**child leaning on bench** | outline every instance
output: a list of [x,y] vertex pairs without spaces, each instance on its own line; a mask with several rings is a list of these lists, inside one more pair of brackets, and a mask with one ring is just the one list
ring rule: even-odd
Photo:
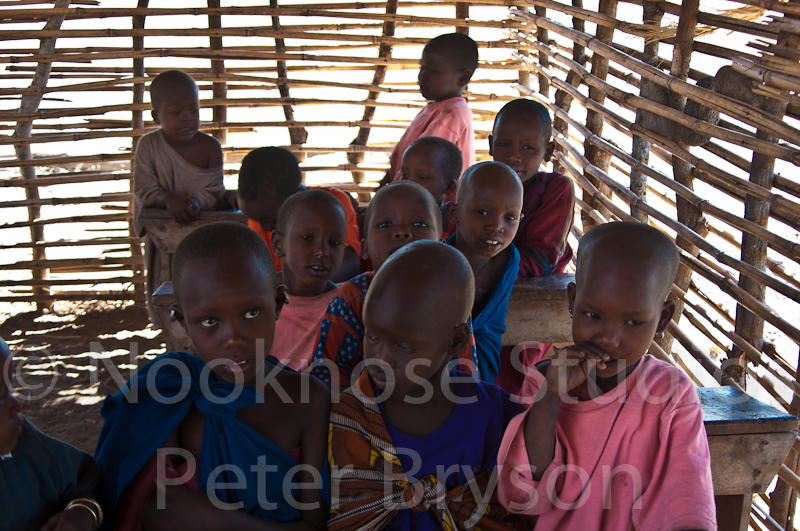
[[134,230],[137,236],[145,236],[146,288],[149,300],[157,287],[168,278],[168,272],[161,269],[156,246],[146,235],[139,219],[142,207],[166,208],[177,223],[185,225],[196,219],[201,210],[214,210],[223,203],[225,196],[223,180],[223,154],[219,141],[199,130],[199,112],[198,89],[192,77],[179,70],[167,70],[156,77],[150,85],[152,116],[159,129],[141,137],[136,147],[134,166]]
[[333,476],[331,518],[327,526],[332,530],[371,529],[438,531],[445,529],[525,529],[525,519],[507,513],[497,502],[493,478],[498,450],[505,424],[520,408],[502,389],[454,370],[451,360],[467,345],[470,334],[468,319],[473,305],[474,289],[471,266],[458,251],[440,242],[416,241],[393,254],[377,272],[367,294],[363,315],[365,331],[364,356],[366,367],[352,387],[343,393],[331,409],[329,459]]
[[536,531],[563,529],[618,531],[633,529],[717,529],[708,444],[698,395],[691,380],[681,370],[645,354],[654,337],[668,327],[676,306],[667,298],[677,270],[679,255],[674,243],[661,231],[640,223],[620,222],[604,224],[587,232],[580,242],[575,283],[568,288],[574,345],[557,350],[553,358],[532,369],[526,380],[526,394],[535,398],[529,410],[510,421],[498,458],[501,467],[499,497],[508,510],[537,516]]
[[[574,187],[571,179],[556,172],[548,173],[540,171],[542,163],[550,160],[554,149],[554,143],[551,138],[552,127],[549,112],[544,105],[530,99],[516,99],[506,104],[496,115],[492,133],[489,137],[489,150],[494,159],[508,165],[518,174],[523,184],[523,214],[514,243],[520,254],[519,278],[536,277],[557,273],[563,273],[573,256],[572,250],[566,241],[573,224],[575,201]],[[505,345],[501,352],[501,366],[496,383],[513,394],[517,394],[522,387],[524,369],[540,361],[549,348],[549,344],[529,344],[521,348]],[[519,362],[510,358],[519,352]]]
[[173,263],[176,314],[197,349],[197,354],[168,353],[144,365],[118,393],[105,399],[101,412],[105,419],[95,455],[102,475],[101,491],[118,529],[297,529],[301,521],[307,529],[324,529],[327,513],[323,498],[326,433],[330,402],[328,389],[309,374],[300,374],[275,363],[271,349],[276,318],[285,299],[285,287],[276,285],[274,268],[267,246],[260,236],[240,223],[222,222],[201,226],[186,237],[177,248]]
[[32,424],[21,416],[21,408],[10,387],[12,370],[12,355],[5,342],[0,338],[0,494],[0,512],[3,531],[90,531],[98,528],[103,522],[103,513],[94,493],[98,480],[97,468],[91,456],[63,442],[43,434]]

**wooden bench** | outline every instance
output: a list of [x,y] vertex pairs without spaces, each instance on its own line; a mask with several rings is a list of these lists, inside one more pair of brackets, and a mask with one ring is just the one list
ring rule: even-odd
[[562,273],[541,277],[518,279],[512,289],[505,323],[507,327],[502,339],[503,345],[516,345],[526,342],[553,343],[571,343],[572,336],[567,294],[567,285],[574,280],[574,274]]
[[198,227],[205,224],[218,221],[232,221],[247,224],[247,217],[239,211],[201,211],[196,219],[188,225],[180,226],[166,209],[146,208],[140,211],[140,222],[158,249],[161,262],[162,271],[171,279],[171,269],[172,257],[179,243],[192,231]]

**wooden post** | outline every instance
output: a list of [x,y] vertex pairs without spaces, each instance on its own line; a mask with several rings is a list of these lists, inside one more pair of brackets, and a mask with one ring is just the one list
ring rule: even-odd
[[[655,2],[644,0],[643,5],[643,23],[660,27],[664,12],[662,8]],[[649,163],[650,142],[634,133],[632,141],[632,156],[637,160],[645,164]],[[630,180],[630,188],[641,200],[646,200],[647,182],[647,176],[634,167],[631,171]],[[658,53],[659,41],[654,39],[645,42],[642,58],[644,62],[657,67],[659,57]],[[663,101],[653,97],[655,92],[662,92],[661,87],[646,79],[640,79],[640,97]],[[631,215],[644,224],[648,222],[648,216],[633,204],[631,210]],[[647,116],[652,120],[656,118],[652,115],[641,109],[637,109],[635,122],[643,126]]]
[[[547,99],[549,99],[550,89],[550,83],[548,77],[541,71],[538,76],[539,93],[540,93]],[[537,27],[537,40],[545,46],[549,46],[549,33],[547,29],[541,27]],[[539,52],[538,55],[538,61],[542,68],[545,69],[549,68],[550,64],[549,57],[547,54]],[[547,9],[544,7],[536,6],[535,11],[536,15],[542,17],[547,17]]]
[[[375,113],[376,107],[368,104],[376,101],[380,93],[376,91],[370,91],[367,98],[364,113],[362,120],[367,123],[371,122]],[[368,140],[371,129],[370,127],[361,127],[356,137],[350,145],[365,146]],[[387,69],[385,65],[377,64],[373,78],[372,85],[380,85],[383,81],[385,77],[385,73]],[[347,158],[348,164],[357,165],[364,161],[364,152],[353,152],[347,154]],[[379,47],[378,58],[387,58],[391,57],[393,48],[391,44],[383,43]],[[394,36],[396,24],[392,21],[386,20],[383,25],[383,36],[390,37]],[[398,0],[389,0],[386,4],[386,14],[396,14],[398,4]],[[364,182],[364,172],[353,170],[351,174],[354,182],[358,184]],[[365,202],[369,201],[369,193],[359,199]]]
[[[41,89],[47,85],[52,64],[48,61],[39,61],[31,81],[30,88]],[[28,114],[36,112],[42,99],[44,92],[38,91],[22,96],[19,112]],[[22,120],[17,122],[14,132],[15,138],[30,138],[33,127],[33,120]],[[52,55],[55,49],[56,37],[45,37],[41,38],[37,55]],[[58,30],[66,16],[62,14],[49,16],[43,30],[50,31]],[[22,161],[32,160],[32,154],[30,144],[15,145],[17,160]],[[30,228],[32,244],[44,241],[44,225],[34,224]],[[36,166],[22,166],[20,170],[22,178],[32,180],[36,178]],[[32,186],[25,187],[26,199],[31,200],[39,200],[38,187]],[[44,247],[33,246],[32,251],[34,261],[45,260],[46,256]],[[28,206],[28,213],[29,223],[40,218],[40,206]],[[44,279],[46,269],[32,266],[31,271],[33,281],[38,281]],[[34,296],[49,295],[49,289],[32,285]],[[69,5],[69,0],[55,0],[54,9],[66,9]],[[43,304],[36,302],[37,310],[41,312]],[[49,304],[45,301],[44,306]]]
[[[589,162],[604,172],[608,172],[611,155],[588,142],[585,142],[584,151]],[[594,54],[592,58],[592,65],[591,74],[604,81],[608,75],[609,60],[599,54]],[[587,128],[595,135],[602,136],[604,121],[603,115],[591,109],[587,111]],[[584,189],[583,196],[583,201],[590,207],[607,219],[610,214],[609,210]],[[618,4],[617,0],[600,0],[598,12],[615,18]],[[608,44],[612,42],[614,29],[604,26],[598,26],[596,32],[596,40]],[[595,87],[589,87],[589,98],[600,105],[604,104],[606,93]],[[588,212],[582,210],[581,217],[584,232],[597,225],[596,220],[591,217]],[[611,193],[610,188],[594,177],[587,175],[587,179],[599,190],[605,195],[610,197]]]
[[[797,492],[779,477],[776,486],[770,497],[770,516],[774,519],[785,529],[793,529],[797,496]],[[758,350],[762,350],[764,320],[740,305],[736,306],[736,332]],[[767,267],[767,246],[766,242],[747,233],[743,234],[741,257],[743,261],[763,270]],[[754,153],[751,164],[750,181],[768,189],[773,187],[775,158]],[[778,36],[777,44],[769,50],[777,56],[784,57],[796,62],[798,50],[800,50],[800,34],[781,31]],[[762,226],[767,226],[770,210],[770,204],[747,195],[745,201],[745,218]],[[739,286],[761,302],[765,300],[766,286],[740,274]],[[781,100],[762,97],[761,109],[779,118],[784,117],[788,103]],[[797,474],[800,466],[796,452],[790,452],[786,465]],[[800,399],[794,394],[788,413],[800,416]],[[778,138],[759,129],[756,134],[757,138],[777,143]],[[744,358],[744,352],[734,347],[730,357]],[[739,365],[743,367],[746,361],[742,360]],[[800,362],[796,373],[800,375]],[[800,2],[789,2],[796,6]],[[787,15],[790,19],[798,19]]]
[[[556,90],[555,101],[555,105],[567,112],[568,114],[574,97],[568,92],[562,89]],[[585,47],[574,41],[573,48],[573,60],[583,66],[585,66],[587,62]],[[560,117],[556,116],[553,121],[554,129],[567,139],[569,126],[567,121]],[[566,82],[577,88],[581,82],[580,76],[571,68],[567,75]],[[585,32],[585,21],[577,17],[573,17],[573,26],[576,31]],[[561,173],[565,171],[563,167],[554,161],[554,171]],[[572,3],[574,7],[583,8],[583,0],[573,0]],[[556,143],[556,150],[562,150],[562,148]]]
[[[139,104],[144,102],[145,84],[142,82],[133,86],[133,104]],[[144,118],[142,110],[132,110],[132,129],[136,130],[144,128]],[[133,77],[144,77],[146,73],[143,58],[133,58]],[[142,264],[142,249],[140,240],[136,240],[130,247],[131,257],[139,259],[137,264]],[[144,282],[137,282],[134,286],[134,301],[139,302],[145,302]],[[136,15],[132,17],[132,29],[145,29],[145,15]],[[144,36],[133,37],[133,52],[144,50]],[[144,277],[143,267],[134,265],[131,270],[134,278],[138,277],[143,281]],[[147,8],[150,0],[138,0],[137,8]],[[131,153],[135,153],[139,137],[132,137]],[[129,204],[129,215],[132,220],[134,204],[133,199]],[[128,230],[131,237],[138,237],[131,225]],[[133,193],[134,181],[130,179],[130,192]],[[133,162],[130,166],[131,173],[133,173]]]
[[[277,60],[276,64],[278,80],[278,87],[281,98],[290,99],[286,61],[282,60]],[[304,127],[290,126],[289,129],[290,141],[292,145],[301,145],[305,143],[309,134]],[[291,104],[287,103],[283,106],[285,119],[289,122],[294,122],[293,109]],[[285,55],[286,51],[285,40],[281,38],[275,38],[276,53]],[[281,32],[281,27],[279,17],[276,15],[272,17],[272,23],[274,31]],[[303,162],[306,156],[305,152],[296,153],[299,162]],[[274,8],[278,8],[278,0],[270,0],[270,7]]]
[[[688,77],[692,48],[696,27],[698,23],[699,0],[685,0],[681,6],[679,23],[673,49],[673,55],[670,75],[685,81]],[[676,200],[678,221],[703,237],[709,234],[705,218],[702,213],[694,204],[680,196]],[[672,160],[674,180],[693,190],[692,166],[673,154]],[[688,289],[692,275],[692,269],[681,262],[674,284],[684,291]],[[672,107],[682,112],[687,98],[671,91],[667,94],[671,108]],[[684,237],[678,236],[675,241],[678,246],[694,256],[699,255],[699,249]],[[681,142],[680,127],[674,121],[670,126],[670,138],[682,148],[687,149],[687,145]],[[656,341],[663,350],[670,353],[674,338],[668,333],[663,338]],[[675,321],[678,322],[684,305],[681,299],[670,294],[676,304]]]
[[[222,125],[219,129],[215,129],[212,133],[222,145],[225,145],[227,140],[227,127],[224,125],[227,121],[227,106],[223,104],[213,107],[213,121]],[[215,81],[212,87],[213,100],[223,100],[227,98],[227,84],[223,81],[219,82]],[[225,64],[224,59],[211,59],[211,71],[215,74],[225,74]],[[221,15],[208,15],[208,21],[209,29],[221,29]],[[223,50],[223,37],[209,37],[209,45],[212,50]],[[208,0],[208,8],[220,8],[220,0]]]
[[[470,4],[465,2],[456,2],[455,9],[455,18],[458,20],[465,20],[469,18],[469,10]],[[460,33],[469,34],[469,27],[456,25],[456,32]]]

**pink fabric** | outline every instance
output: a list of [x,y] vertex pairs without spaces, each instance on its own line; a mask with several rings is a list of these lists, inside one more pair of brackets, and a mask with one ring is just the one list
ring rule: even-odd
[[322,318],[326,311],[331,300],[337,295],[338,290],[332,290],[315,297],[304,297],[289,295],[289,303],[283,306],[279,318],[276,322],[274,339],[271,354],[282,363],[297,371],[301,371],[307,368],[310,363],[319,331]]
[[[692,383],[682,371],[646,354],[632,374],[615,389],[592,400],[562,402],[557,419],[555,458],[538,482],[532,479],[523,430],[527,412],[516,416],[508,426],[498,456],[500,466],[499,495],[501,503],[510,510],[538,516],[536,530],[574,529],[606,531],[696,529],[716,529],[715,509],[708,446],[699,399]],[[526,381],[526,391],[536,392],[538,384],[533,376]]]
[[[472,124],[472,114],[465,99],[461,97],[455,97],[439,102],[433,102],[426,105],[412,121],[390,155],[390,175],[392,181],[398,180],[402,157],[408,147],[418,138],[431,136],[443,138],[454,143],[462,151],[462,172],[475,163],[474,134]],[[455,192],[445,200],[454,202]]]

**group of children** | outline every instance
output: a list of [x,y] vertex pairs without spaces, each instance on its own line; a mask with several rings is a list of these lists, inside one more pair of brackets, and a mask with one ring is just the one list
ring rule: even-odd
[[[393,153],[386,184],[371,198],[360,229],[350,197],[332,187],[306,188],[296,158],[284,148],[255,149],[242,161],[237,198],[224,196],[217,142],[197,131],[197,89],[190,77],[176,71],[163,72],[152,84],[153,114],[162,129],[143,137],[136,155],[136,205],[166,207],[180,224],[192,221],[200,209],[235,203],[250,219],[250,227],[230,221],[199,226],[182,241],[173,256],[174,317],[185,327],[197,353],[168,353],[144,365],[101,409],[105,421],[93,462],[77,453],[64,458],[74,479],[47,490],[33,486],[19,494],[39,501],[34,512],[16,513],[11,529],[54,529],[219,529],[224,525],[244,529],[716,529],[709,454],[697,393],[685,374],[646,354],[651,340],[668,325],[676,306],[666,298],[678,267],[678,251],[666,235],[641,223],[611,223],[588,231],[579,243],[575,283],[568,288],[575,343],[540,362],[546,346],[526,352],[525,373],[513,373],[502,340],[510,293],[516,278],[562,272],[573,256],[566,239],[572,225],[575,192],[567,176],[539,171],[553,153],[550,117],[543,105],[524,99],[510,101],[497,115],[489,142],[492,160],[475,164],[471,116],[462,93],[477,65],[477,46],[464,34],[448,34],[429,41],[420,60],[419,89],[431,102],[416,118]],[[24,422],[7,384],[0,383],[0,451],[11,455],[0,463],[0,484],[19,482],[21,470],[47,471],[23,456],[46,437]],[[162,177],[162,163],[149,158],[163,151],[175,159],[171,168],[218,176],[183,187],[180,176]],[[6,372],[11,354],[0,349]]]

